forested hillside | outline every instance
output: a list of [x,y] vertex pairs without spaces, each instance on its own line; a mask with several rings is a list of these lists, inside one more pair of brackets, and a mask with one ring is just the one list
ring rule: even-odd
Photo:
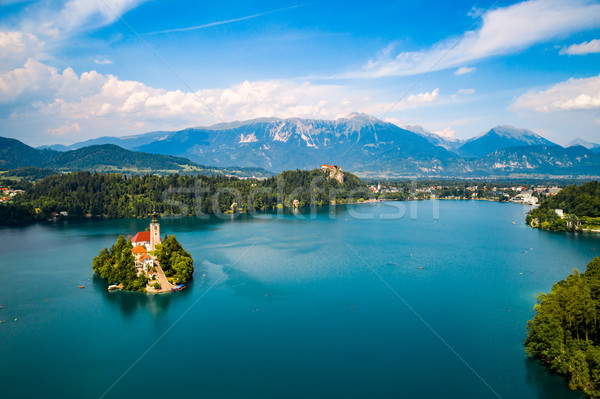
[[535,309],[537,313],[533,320],[528,322],[527,335],[525,342],[527,353],[541,360],[544,365],[567,380],[571,389],[584,391],[589,397],[600,399],[600,258],[596,258],[587,265],[586,273],[580,274],[576,270],[564,280],[555,284],[549,294],[540,294]]
[[244,177],[256,176],[260,177],[271,176],[274,174],[261,168],[251,167],[233,167],[226,168],[200,165],[185,158],[168,155],[152,154],[128,150],[113,144],[94,145],[63,152],[46,149],[41,150],[33,148],[15,139],[0,137],[0,171],[23,168],[42,168],[62,172],[82,171],[101,172],[109,172],[133,174],[156,174],[165,175],[174,173],[187,174],[222,175],[232,175]]
[[291,207],[296,199],[299,206],[328,204],[332,201],[343,202],[356,196],[366,198],[367,189],[356,176],[345,172],[345,183],[340,183],[319,170],[306,171],[287,171],[278,176],[262,180],[247,180],[218,176],[189,176],[171,175],[164,177],[152,175],[130,177],[117,174],[108,174],[81,172],[46,177],[36,184],[21,182],[25,193],[18,195],[7,204],[0,204],[0,225],[48,219],[55,216],[75,219],[88,218],[125,218],[148,217],[155,206],[157,212],[167,215],[190,215],[272,209],[278,206]]
[[[596,181],[592,181],[581,185],[574,185],[566,187],[559,192],[555,196],[550,196],[541,201],[538,207],[529,212],[526,219],[527,223],[535,227],[541,228],[546,230],[563,231],[573,231],[587,228],[594,229],[600,227],[600,182]],[[556,212],[556,208],[562,210],[565,216],[561,218]]]

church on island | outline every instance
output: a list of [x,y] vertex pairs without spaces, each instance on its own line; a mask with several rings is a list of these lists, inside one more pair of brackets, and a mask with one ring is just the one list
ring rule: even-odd
[[[117,240],[116,244],[109,248],[102,249],[92,262],[92,267],[96,275],[109,281],[108,291],[116,291],[121,290],[151,293],[161,293],[181,290],[185,288],[185,283],[191,279],[194,271],[191,255],[187,253],[173,235],[161,239],[160,228],[156,212],[153,212],[149,230],[137,232],[134,236],[127,239],[121,234]],[[128,256],[121,256],[123,249],[127,254],[130,250],[132,258]]]
[[132,239],[133,248],[132,251],[135,261],[137,275],[146,274],[150,277],[154,277],[155,273],[154,271],[156,259],[148,251],[154,251],[157,245],[161,243],[160,234],[160,226],[158,222],[156,212],[154,212],[152,216],[152,220],[149,227],[149,230],[138,232]]

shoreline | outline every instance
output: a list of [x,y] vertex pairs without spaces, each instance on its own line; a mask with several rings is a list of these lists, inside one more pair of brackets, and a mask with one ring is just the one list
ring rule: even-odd
[[[479,198],[439,198],[435,198],[409,199],[405,200],[384,198],[340,203],[333,203],[315,206],[319,207],[349,205],[372,204],[382,202],[408,202],[417,201],[444,200],[448,201],[452,200],[461,201],[482,201],[504,203],[532,206],[529,204],[507,201],[501,201],[493,199]],[[96,216],[91,217],[77,218],[61,218],[53,221],[45,220],[21,221],[11,224],[1,224],[0,229],[5,228],[11,228],[26,227],[30,225],[40,224],[44,225],[55,224],[58,222],[73,222],[77,223],[86,222],[92,222],[116,220],[133,220],[148,219],[144,217],[112,218]],[[263,212],[275,211],[282,208],[274,208],[240,212],[206,213],[199,215],[179,215],[169,214],[159,215],[164,219],[200,216],[209,217],[213,215],[240,215],[255,214]],[[282,207],[291,211],[308,208],[316,205],[307,205],[300,207]]]

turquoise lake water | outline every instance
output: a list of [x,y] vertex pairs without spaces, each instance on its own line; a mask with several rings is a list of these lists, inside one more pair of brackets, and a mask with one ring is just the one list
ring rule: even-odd
[[136,397],[287,398],[581,398],[524,353],[523,342],[537,292],[550,290],[553,283],[567,276],[574,267],[583,271],[587,263],[600,253],[600,236],[539,232],[524,225],[526,206],[476,201],[425,201],[333,207],[295,214],[200,218],[161,219],[161,233],[174,234],[195,259],[195,279],[183,292],[150,296],[128,293],[108,293],[106,282],[92,277],[91,260],[103,247],[112,245],[119,234],[132,234],[147,227],[149,220],[117,220],[96,222],[45,224],[0,229],[0,321],[0,373],[0,397],[9,398],[127,398]]

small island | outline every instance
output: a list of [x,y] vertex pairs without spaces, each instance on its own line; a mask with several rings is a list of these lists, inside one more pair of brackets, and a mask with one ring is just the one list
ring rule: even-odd
[[153,293],[170,292],[180,290],[185,287],[185,283],[192,279],[194,269],[191,255],[185,251],[174,235],[166,236],[161,240],[160,236],[160,225],[158,221],[156,212],[153,213],[149,230],[139,232],[129,241],[121,234],[112,248],[103,248],[93,260],[92,267],[96,275],[107,280],[110,285],[108,290],[120,290]]

